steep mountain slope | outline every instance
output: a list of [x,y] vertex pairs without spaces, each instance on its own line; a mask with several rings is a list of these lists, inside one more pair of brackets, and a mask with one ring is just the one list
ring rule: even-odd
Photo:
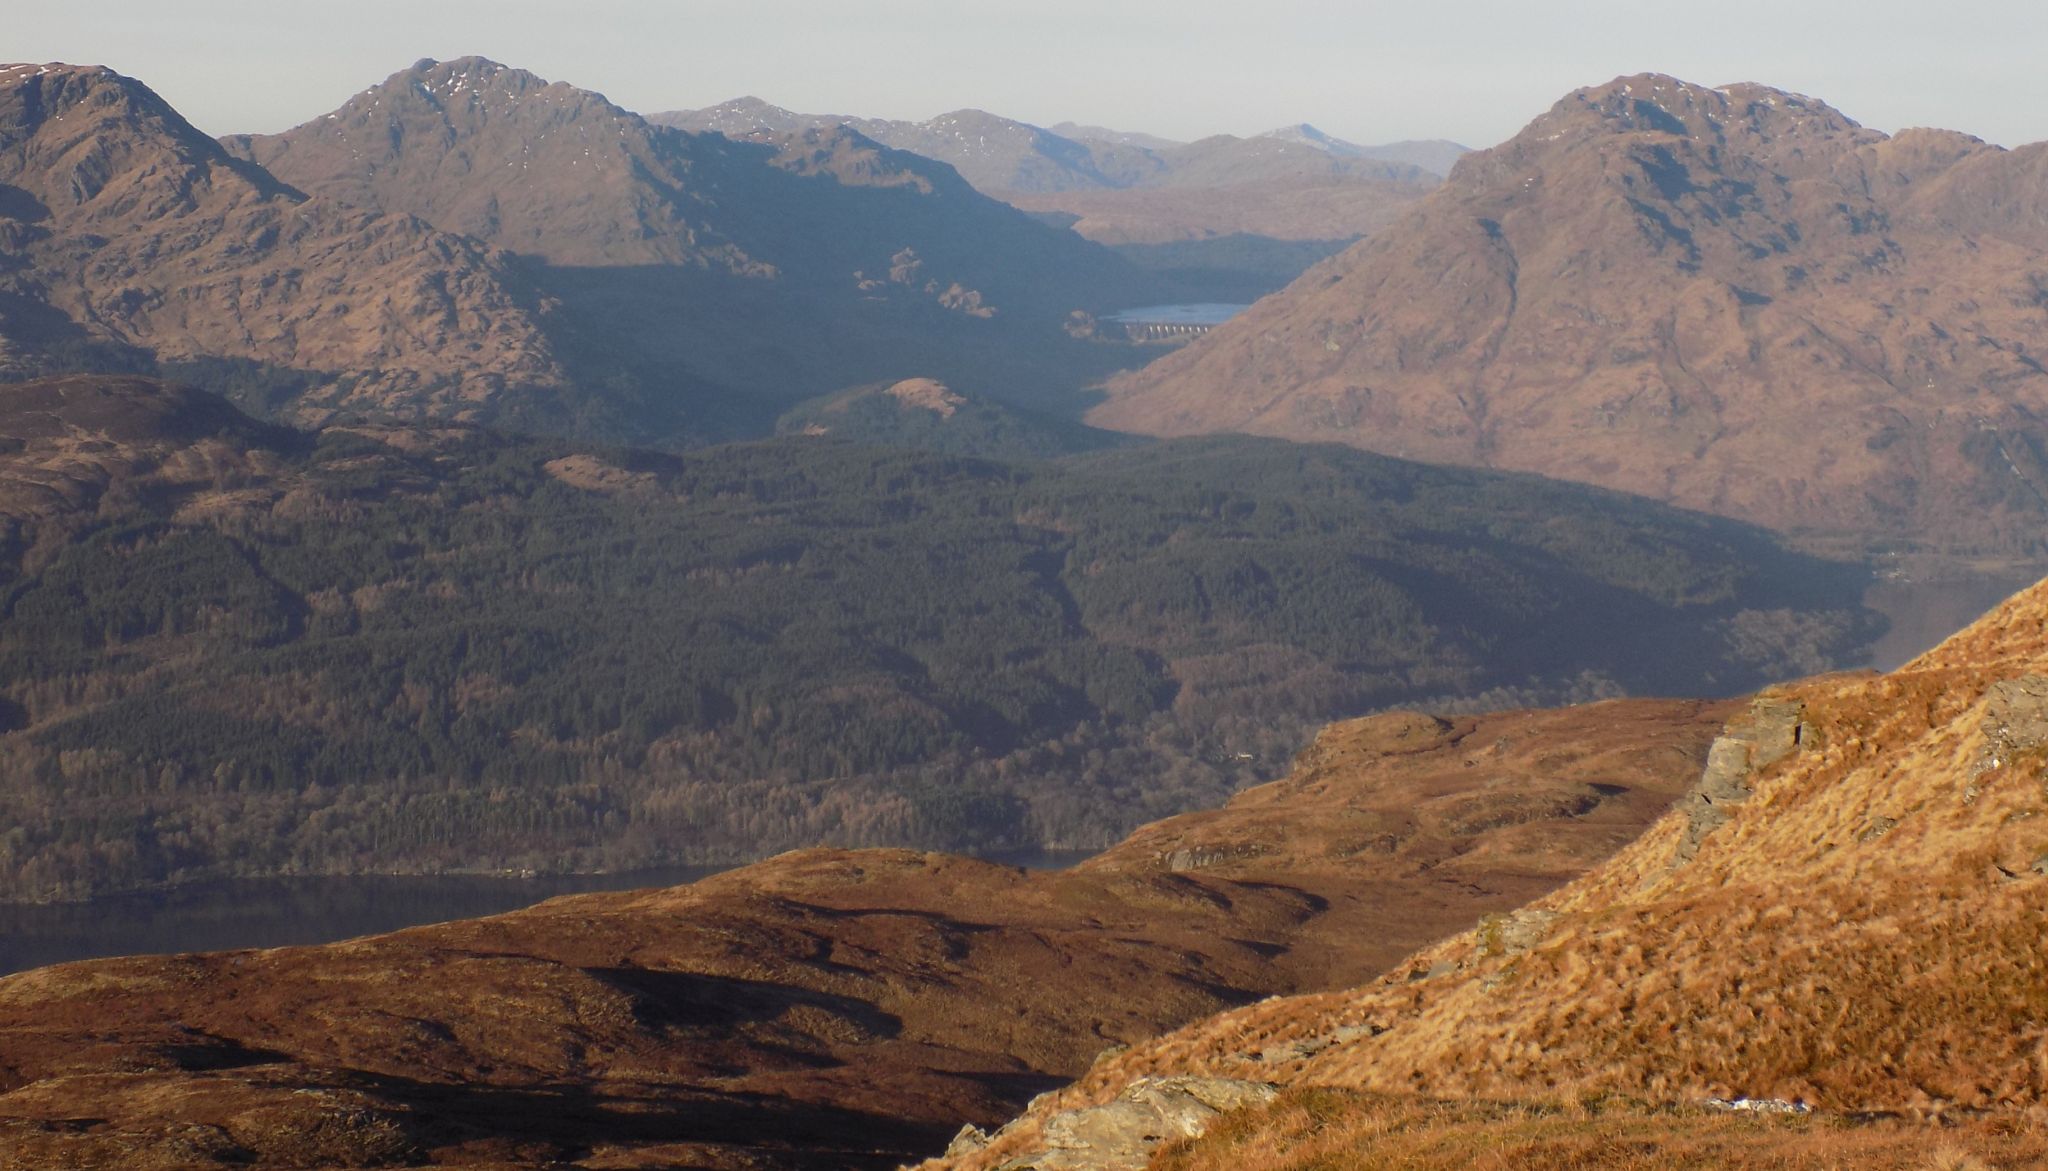
[[1106,1045],[1141,1042],[1173,1024],[1271,992],[1318,987],[1380,970],[1407,948],[1571,878],[1634,834],[1689,782],[1729,704],[1626,702],[1442,720],[1404,713],[1329,728],[1289,779],[1243,794],[1227,808],[1160,824],[1073,872],[1038,873],[910,851],[803,851],[678,889],[560,899],[512,914],[324,947],[74,964],[0,980],[0,1161],[10,1165],[353,1166],[422,1159],[443,1166],[561,1163],[593,1167],[883,1167],[940,1149],[963,1120],[992,1125],[1056,1079],[1079,1075]]
[[231,158],[140,83],[103,68],[15,65],[0,67],[0,373],[15,375],[56,367],[225,358],[298,372],[297,387],[314,402],[332,404],[394,396],[455,415],[529,392],[552,398],[564,376],[537,319],[544,308],[531,286],[491,250],[403,215],[381,215],[303,196],[257,168]]
[[[1388,978],[1350,991],[1249,1006],[1099,1064],[1086,1080],[962,1165],[983,1166],[1032,1146],[1060,1107],[1105,1101],[1138,1077],[1190,1073],[1433,1099],[1636,1102],[1649,1110],[1740,1097],[1797,1102],[1837,1119],[1896,1116],[1990,1118],[1985,1134],[2023,1132],[2048,1098],[2048,985],[2041,946],[2048,923],[2048,582],[2031,588],[1925,656],[1888,675],[1821,678],[1768,691],[1716,742],[1701,780],[1675,810],[1613,860],[1552,895],[1402,962]],[[1365,1143],[1343,1162],[1372,1163],[1370,1114],[1386,1102],[1362,1096],[1322,1103],[1330,1134]],[[1278,1142],[1279,1113],[1232,1128],[1244,1151],[1296,1146],[1312,1162],[1315,1144],[1297,1129]]]
[[1749,84],[1712,89],[1641,75],[1572,93],[1507,144],[1463,159],[1447,183],[1402,219],[1186,349],[1115,381],[1094,422],[1162,435],[1228,430],[1343,441],[1407,457],[1534,471],[1597,483],[1816,536],[2011,550],[2037,548],[2048,501],[2047,377],[2037,357],[2048,344],[2048,251],[2039,208],[2044,146],[2006,152],[1958,134],[1915,130],[1889,140],[1813,100]]
[[[0,388],[0,824],[7,825],[0,897],[46,899],[211,875],[461,869],[619,869],[662,862],[736,861],[801,844],[1098,847],[1146,819],[1205,805],[1279,767],[1319,723],[1400,702],[1455,695],[1499,703],[1636,693],[1723,694],[1853,657],[1870,632],[1857,570],[1784,554],[1759,532],[1591,490],[1256,439],[1157,444],[1051,461],[1001,462],[803,436],[664,456],[437,425],[274,431],[147,380],[69,379]],[[927,383],[904,393],[944,407],[947,393]]]
[[231,148],[302,189],[355,205],[409,213],[532,259],[532,278],[552,294],[581,342],[573,351],[583,381],[618,380],[654,396],[679,375],[723,393],[734,430],[759,429],[795,400],[858,383],[934,371],[1008,395],[1061,393],[1112,368],[1120,354],[1070,338],[1063,330],[1070,312],[1135,304],[1157,284],[1105,250],[980,195],[944,166],[876,144],[844,126],[807,127],[767,143],[658,127],[595,94],[475,57],[446,62],[423,61],[351,99],[337,111],[282,134],[230,139]]

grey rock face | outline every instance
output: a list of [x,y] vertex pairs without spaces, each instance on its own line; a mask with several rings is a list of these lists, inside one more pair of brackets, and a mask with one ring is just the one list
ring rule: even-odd
[[1486,916],[1479,927],[1479,951],[1482,956],[1517,955],[1530,951],[1545,939],[1561,916],[1557,911],[1526,909]]
[[1730,808],[1746,801],[1752,792],[1752,781],[1759,771],[1796,752],[1802,745],[1805,734],[1803,702],[1765,696],[1754,700],[1748,713],[1732,723],[1710,748],[1708,761],[1700,779],[1679,803],[1689,822],[1672,859],[1675,867],[1692,861],[1706,837],[1730,818]]
[[1223,1114],[1273,1101],[1278,1091],[1270,1084],[1233,1079],[1175,1076],[1134,1081],[1116,1099],[1102,1105],[1053,1115],[1044,1125],[1044,1148],[1004,1163],[1003,1171],[1139,1171],[1163,1142],[1200,1136]]
[[2028,675],[1994,683],[1987,692],[1983,728],[1987,743],[1986,763],[1994,767],[2017,753],[2048,744],[2048,676]]

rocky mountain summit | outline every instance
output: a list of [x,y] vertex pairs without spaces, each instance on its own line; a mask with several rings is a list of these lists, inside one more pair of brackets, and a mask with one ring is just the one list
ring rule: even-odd
[[1114,354],[1067,336],[1069,315],[1141,302],[1158,283],[1110,252],[977,193],[946,166],[884,146],[845,126],[807,126],[769,141],[740,141],[656,125],[592,92],[477,57],[416,63],[322,117],[281,134],[228,139],[231,149],[300,189],[349,204],[409,215],[515,253],[536,286],[546,291],[582,385],[614,385],[632,409],[657,417],[679,397],[696,417],[679,425],[700,432],[759,430],[796,400],[861,382],[937,368],[951,378],[983,369],[1011,395],[1066,391],[1113,366]]
[[1364,146],[1335,137],[1306,122],[1269,131],[1259,137],[1302,144],[1340,157],[1367,158],[1414,166],[1440,177],[1448,176],[1456,161],[1471,149],[1447,140],[1408,140],[1376,146]]
[[[1059,1135],[1070,1112],[1092,1110],[1160,1077],[1233,1079],[1280,1089],[1279,1097],[1175,1152],[1173,1166],[1292,1166],[1341,1149],[1346,1159],[1445,1168],[1462,1144],[1513,1133],[1532,1166],[1584,1150],[1579,1166],[1617,1166],[1598,1140],[1633,1128],[1635,1157],[1691,1155],[1715,1166],[1813,1165],[1894,1166],[1902,1151],[1933,1149],[1939,1133],[1894,1120],[1946,1121],[1952,1148],[2018,1167],[2044,1155],[2036,1120],[2047,1093],[2040,942],[2048,922],[2048,583],[2026,590],[1961,634],[1890,675],[1830,676],[1771,690],[1715,743],[1699,787],[1633,845],[1558,892],[1401,961],[1387,976],[1349,991],[1270,1001],[1229,1012],[1097,1064],[1078,1086],[1036,1103],[1028,1116],[948,1166],[1021,1165]],[[1717,1120],[1729,1108],[1792,1121],[1743,1129]],[[1581,1112],[1540,1121],[1562,1101]]]
[[1709,88],[1647,74],[1573,92],[1506,144],[1461,159],[1448,181],[1396,222],[1182,351],[1116,380],[1092,422],[1159,435],[1232,430],[1346,442],[1415,458],[1528,470],[1597,483],[1825,539],[2005,550],[2036,549],[2048,503],[2048,436],[2039,420],[2047,405],[2048,235],[2041,194],[2048,144],[2007,151],[1957,133],[1921,130],[1887,138],[1813,99],[1751,84]]
[[860,292],[860,272],[887,285],[897,267],[916,266],[922,280],[977,293],[999,310],[1030,297],[1020,290],[1065,268],[1063,284],[1036,294],[1077,308],[1089,302],[1086,285],[1129,279],[1109,253],[1045,228],[975,194],[945,167],[862,136],[857,127],[818,123],[795,127],[770,145],[658,126],[594,93],[478,57],[443,62],[425,60],[350,99],[336,111],[281,134],[230,139],[232,149],[298,187],[358,206],[400,211],[558,267],[677,265],[743,278],[830,285],[850,299]]
[[18,375],[56,366],[132,364],[140,353],[174,361],[216,356],[306,371],[324,402],[401,398],[454,415],[511,392],[557,388],[564,374],[540,320],[547,307],[528,281],[495,250],[414,219],[310,197],[224,152],[141,83],[101,67],[16,65],[0,67],[0,370]]

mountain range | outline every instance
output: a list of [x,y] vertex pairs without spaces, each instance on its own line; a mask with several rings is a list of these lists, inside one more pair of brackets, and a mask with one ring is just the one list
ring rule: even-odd
[[978,189],[997,195],[1158,186],[1210,186],[1268,180],[1351,178],[1420,184],[1443,176],[1465,148],[1440,140],[1365,147],[1330,136],[1304,123],[1249,137],[1216,135],[1191,143],[1071,124],[1047,129],[973,108],[953,111],[921,122],[836,115],[796,113],[752,96],[701,109],[669,111],[648,115],[654,123],[741,139],[761,134],[782,135],[810,129],[850,128],[877,142],[947,163]]
[[315,200],[228,154],[140,84],[104,68],[0,66],[0,370],[19,372],[54,364],[127,366],[141,349],[166,362],[218,357],[282,368],[349,374],[349,392],[459,411],[463,404],[562,386],[564,373],[540,319],[542,296],[507,257],[471,239],[437,230],[417,218]]
[[104,69],[13,65],[0,74],[0,242],[7,256],[0,350],[16,374],[67,369],[167,370],[232,393],[249,406],[312,420],[344,411],[498,420],[535,428],[677,443],[763,430],[794,401],[880,377],[975,375],[997,392],[1053,399],[1124,360],[1114,348],[1069,337],[1070,314],[1156,299],[1162,285],[1111,253],[976,193],[947,168],[834,128],[768,145],[655,127],[597,95],[477,58],[408,68],[324,117],[280,135],[207,140],[142,84]]
[[847,126],[879,142],[949,164],[978,189],[1027,210],[1068,219],[1076,233],[1107,244],[1149,244],[1243,234],[1288,239],[1352,239],[1381,227],[1400,208],[1433,187],[1465,148],[1441,140],[1366,147],[1331,137],[1305,124],[1250,137],[1216,135],[1190,143],[1087,127],[1042,128],[978,110],[958,110],[923,122],[801,114],[747,96],[708,109],[651,114],[650,121],[741,139]]
[[[473,58],[422,62],[286,134],[209,140],[140,83],[102,68],[0,66],[0,899],[51,900],[242,876],[597,869],[785,854],[679,889],[600,895],[318,947],[87,961],[0,978],[0,1166],[886,1167],[930,1155],[929,1171],[1271,1171],[1364,1166],[1976,1170],[2048,1163],[2048,582],[1894,672],[1849,671],[1877,627],[1861,605],[1874,552],[2010,561],[2048,553],[2048,144],[2007,151],[1949,131],[1872,132],[1812,97],[1641,74],[1571,93],[1512,140],[1419,180],[1307,127],[1204,146],[961,114],[885,132],[1042,190],[977,191],[956,167],[846,127],[742,103],[727,134],[658,125],[589,92]],[[1228,209],[1257,215],[1264,248],[1325,212],[1367,234],[1250,310],[1107,388],[1084,426],[1075,391],[1131,358],[1094,316],[1178,284],[1072,232],[1218,247]],[[1053,874],[923,851],[1106,845],[1103,855]]]
[[2047,144],[2007,151],[1958,133],[1926,130],[1880,135],[1815,100],[1753,84],[1710,88],[1643,74],[1571,93],[1509,142],[1461,160],[1448,181],[1387,227],[1186,348],[1114,381],[1093,422],[1157,435],[1236,431],[1345,442],[1410,458],[1531,471],[1601,484],[1851,547],[1889,546],[2038,554],[2048,505],[2048,372],[2048,221],[2042,213]]

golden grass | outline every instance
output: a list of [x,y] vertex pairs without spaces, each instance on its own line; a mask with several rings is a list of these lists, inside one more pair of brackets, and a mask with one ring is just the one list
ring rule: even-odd
[[[1247,1005],[1107,1060],[1033,1114],[1099,1102],[1138,1076],[1186,1073],[1253,1079],[1295,1088],[1278,1108],[1227,1122],[1214,1138],[1173,1153],[1168,1166],[1223,1167],[1233,1146],[1295,1150],[1286,1160],[1232,1167],[1475,1166],[1768,1166],[1945,1168],[2037,1166],[2048,1107],[2048,789],[2048,745],[2025,746],[1991,720],[1993,686],[2048,671],[2048,586],[2037,586],[1896,674],[1814,679],[1776,693],[1804,705],[1798,751],[1754,777],[1754,792],[1684,865],[1673,865],[1686,814],[1673,813],[1603,867],[1531,906],[1544,913],[1529,947],[1503,948],[1499,923],[1429,947],[1360,989]],[[1793,1123],[1695,1113],[1708,1096],[1800,1099],[1818,1108],[1811,1120]],[[1033,1142],[1029,1120],[965,1166],[991,1165]],[[1567,1104],[1606,1097],[1650,1105],[1574,1119]],[[1955,1127],[1938,1131],[1900,1123],[1845,1128],[1840,1119],[1877,1114]],[[1310,1123],[1308,1102],[1372,1103]],[[1418,1105],[1423,1099],[1524,1102],[1512,1109]],[[1372,1156],[1343,1153],[1382,1130],[1410,1137],[1375,1139]]]
[[1794,1171],[2001,1171],[2048,1166],[2048,1131],[2002,1119],[1975,1119],[1944,1125],[1892,1118],[1858,1122],[1839,1116],[1751,1116],[1689,1108],[1658,1109],[1637,1102],[1591,1101],[1566,1106],[1476,1101],[1449,1102],[1327,1088],[1291,1090],[1270,1106],[1227,1117],[1201,1139],[1170,1144],[1153,1158],[1152,1171],[1342,1171],[1395,1168],[1423,1171]]

